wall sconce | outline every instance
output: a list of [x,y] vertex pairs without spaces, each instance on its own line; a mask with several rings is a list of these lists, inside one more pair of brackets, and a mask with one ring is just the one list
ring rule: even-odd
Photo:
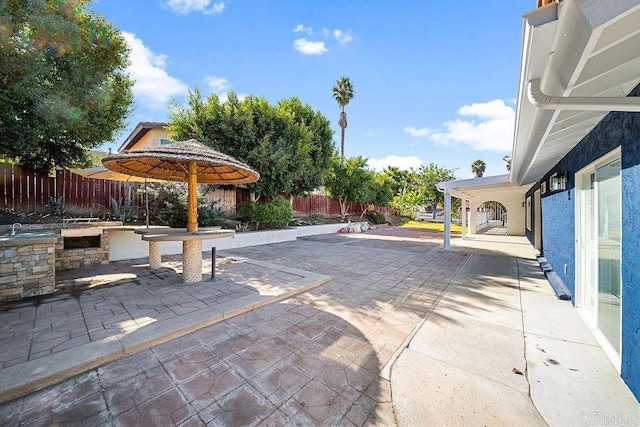
[[552,191],[564,191],[566,188],[566,184],[568,179],[567,177],[567,173],[558,174],[560,173],[555,173],[550,176],[549,182],[549,186]]

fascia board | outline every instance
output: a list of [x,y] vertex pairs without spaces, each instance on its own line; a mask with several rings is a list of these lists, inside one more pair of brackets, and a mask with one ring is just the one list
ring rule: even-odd
[[516,104],[516,115],[512,153],[511,176],[513,181],[520,183],[530,166],[531,156],[536,152],[536,147],[531,147],[532,142],[537,146],[530,136],[531,129],[536,111],[535,107],[527,100],[527,85],[532,76],[540,78],[546,69],[550,50],[558,20],[558,6],[555,2],[529,12],[523,16],[522,44],[517,103]]

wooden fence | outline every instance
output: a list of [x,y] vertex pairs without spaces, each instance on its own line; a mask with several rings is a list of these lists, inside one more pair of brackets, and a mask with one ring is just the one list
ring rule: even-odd
[[137,183],[85,178],[68,170],[59,171],[53,176],[47,176],[21,166],[5,163],[0,163],[0,207],[18,212],[43,214],[52,212],[51,198],[63,198],[63,208],[69,214],[96,215],[109,212],[112,198],[118,201],[131,200],[134,210],[143,207],[143,195],[136,192],[141,184]]
[[[323,195],[314,195],[306,197],[297,197],[293,199],[293,209],[294,213],[307,215],[316,214],[320,214],[326,217],[340,215],[340,205],[339,201],[330,197]],[[359,215],[361,212],[361,205],[358,203],[348,203],[347,212],[352,216]],[[389,207],[374,206],[369,209],[374,209],[385,214],[392,214],[392,209]]]
[[[144,208],[144,196],[142,192],[136,191],[144,184],[138,183],[86,178],[67,170],[57,172],[55,176],[43,175],[18,165],[0,163],[0,208],[25,213],[45,214],[53,211],[50,199],[63,197],[63,209],[68,216],[104,215],[110,213],[111,197],[118,201],[131,200],[134,214],[139,216]],[[298,215],[320,214],[327,217],[340,215],[339,201],[323,195],[313,195],[306,197],[297,197],[293,199],[293,212]],[[217,190],[207,198],[219,200],[219,207],[226,214],[234,215],[236,207],[250,200],[249,190],[237,188],[235,192],[227,190]],[[359,215],[361,211],[360,204],[350,203],[348,207],[349,215]],[[389,207],[373,207],[378,211],[387,214],[393,213]]]

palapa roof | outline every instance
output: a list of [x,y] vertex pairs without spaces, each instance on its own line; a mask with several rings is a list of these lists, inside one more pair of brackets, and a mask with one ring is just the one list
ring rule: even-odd
[[187,165],[194,161],[197,165],[197,182],[202,183],[235,184],[244,184],[254,182],[259,179],[259,174],[253,170],[247,165],[232,157],[212,149],[192,139],[156,147],[152,147],[112,154],[102,160],[103,165],[110,170],[136,176],[182,182],[187,181],[188,173]]

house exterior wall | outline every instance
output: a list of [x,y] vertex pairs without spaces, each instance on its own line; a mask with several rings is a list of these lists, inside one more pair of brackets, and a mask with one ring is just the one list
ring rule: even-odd
[[[605,117],[582,141],[550,170],[541,181],[537,183],[528,191],[527,196],[533,196],[534,191],[554,173],[568,172],[567,190],[553,193],[549,191],[542,195],[542,230],[544,255],[574,296],[576,287],[575,278],[576,255],[575,238],[576,199],[575,194],[575,173],[618,147],[621,147],[622,235],[622,338],[621,375],[635,396],[640,399],[640,273],[640,190],[640,113],[612,112]],[[640,96],[640,85],[631,92],[630,96]],[[533,233],[527,233],[529,240],[533,243]],[[567,263],[566,274],[564,267]]]
[[160,138],[168,139],[168,131],[163,128],[155,128],[150,130],[138,141],[129,149],[134,150],[144,148],[148,148],[160,146]]
[[[476,212],[483,202],[494,201],[501,203],[506,210],[507,216],[507,235],[514,236],[520,236],[524,235],[525,225],[524,208],[522,207],[523,197],[523,192],[519,187],[514,189],[492,190],[487,190],[485,193],[481,192],[477,192],[475,200],[470,201],[470,212]],[[473,214],[470,217],[468,234],[476,234],[476,220]]]
[[[543,249],[544,255],[551,264],[556,272],[574,296],[575,293],[575,193],[573,188],[565,191],[543,196],[541,201]],[[564,264],[568,265],[565,270]],[[571,192],[571,199],[568,198]]]

